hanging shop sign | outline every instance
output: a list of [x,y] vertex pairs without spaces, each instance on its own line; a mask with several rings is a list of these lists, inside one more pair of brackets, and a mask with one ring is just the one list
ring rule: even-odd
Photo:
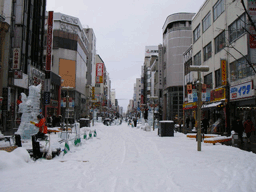
[[14,73],[14,79],[23,79],[23,72],[19,70],[15,70]]
[[197,107],[197,102],[192,102],[194,103],[187,103],[183,104],[183,110],[196,109]]
[[227,68],[226,64],[226,60],[225,59],[221,59],[221,81],[223,86],[225,86],[227,83],[227,72],[226,68]]
[[96,83],[103,83],[103,70],[104,64],[102,63],[96,63]]
[[17,70],[20,69],[20,48],[14,48],[13,51],[13,64],[12,68],[13,70]]
[[211,99],[212,103],[214,101],[219,101],[226,98],[225,89],[224,88],[221,88],[213,90],[211,92]]
[[239,99],[246,98],[254,96],[253,82],[251,81],[249,82],[248,82],[241,84],[233,86],[230,87],[230,100],[234,100]]
[[48,21],[47,38],[47,42],[46,59],[46,63],[45,70],[47,71],[51,71],[51,67],[52,55],[52,39],[53,33],[52,35],[53,29],[53,11],[49,11],[48,14]]

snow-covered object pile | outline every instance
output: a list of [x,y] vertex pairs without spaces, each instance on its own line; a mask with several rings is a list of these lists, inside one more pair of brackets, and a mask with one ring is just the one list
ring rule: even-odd
[[40,108],[41,88],[41,84],[37,85],[39,86],[33,86],[33,85],[29,87],[29,94],[28,98],[24,93],[21,94],[22,98],[22,103],[19,104],[19,112],[22,113],[21,122],[17,132],[15,133],[20,135],[22,139],[31,139],[31,135],[35,134],[38,132],[38,128],[29,122],[32,121],[37,121],[37,115],[41,114],[40,113]]

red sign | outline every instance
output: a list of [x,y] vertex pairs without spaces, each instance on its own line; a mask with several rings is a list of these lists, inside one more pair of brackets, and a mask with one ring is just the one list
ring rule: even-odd
[[97,63],[96,66],[96,83],[103,83],[103,70],[104,64],[102,63]]
[[187,84],[187,92],[188,94],[192,94],[192,84]]
[[51,54],[52,50],[52,39],[53,23],[53,11],[49,11],[48,14],[48,23],[47,38],[47,42],[46,59],[46,63],[45,70],[47,71],[51,71],[51,64],[52,52]]

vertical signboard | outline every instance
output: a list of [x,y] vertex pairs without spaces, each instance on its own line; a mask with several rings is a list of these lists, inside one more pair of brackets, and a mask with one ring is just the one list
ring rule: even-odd
[[97,63],[96,66],[96,83],[103,83],[103,70],[104,64],[102,63]]
[[187,88],[188,100],[189,104],[191,102],[193,102],[192,88],[192,84],[187,84]]
[[221,60],[221,78],[222,84],[224,87],[227,83],[227,69],[226,71],[227,67],[226,64],[226,60],[222,59]]
[[[250,49],[249,48],[250,55],[249,53],[250,57],[251,63],[255,63],[256,61],[256,41],[255,36],[256,38],[256,33],[254,27],[251,25],[247,25],[248,27],[247,31],[248,30],[250,35],[249,36],[249,47]],[[252,20],[255,21],[256,19],[256,0],[249,0],[247,1],[248,3],[248,8],[249,16],[250,14]]]
[[12,69],[15,70],[20,69],[20,48],[14,48],[13,51],[13,64]]
[[95,100],[95,87],[92,87],[92,100]]
[[47,71],[51,71],[51,63],[52,59],[51,61],[52,55],[52,39],[53,23],[53,11],[49,11],[48,14],[48,21],[47,38],[47,42],[46,59],[46,63],[45,70]]
[[206,101],[206,96],[207,98],[206,91],[206,84],[202,84],[202,101]]

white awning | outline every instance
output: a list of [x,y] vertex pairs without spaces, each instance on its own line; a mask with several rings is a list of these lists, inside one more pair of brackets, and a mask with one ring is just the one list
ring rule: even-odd
[[203,109],[204,108],[211,108],[216,107],[221,104],[223,103],[221,102],[215,102],[217,103],[212,103],[204,105],[203,104],[201,108]]

